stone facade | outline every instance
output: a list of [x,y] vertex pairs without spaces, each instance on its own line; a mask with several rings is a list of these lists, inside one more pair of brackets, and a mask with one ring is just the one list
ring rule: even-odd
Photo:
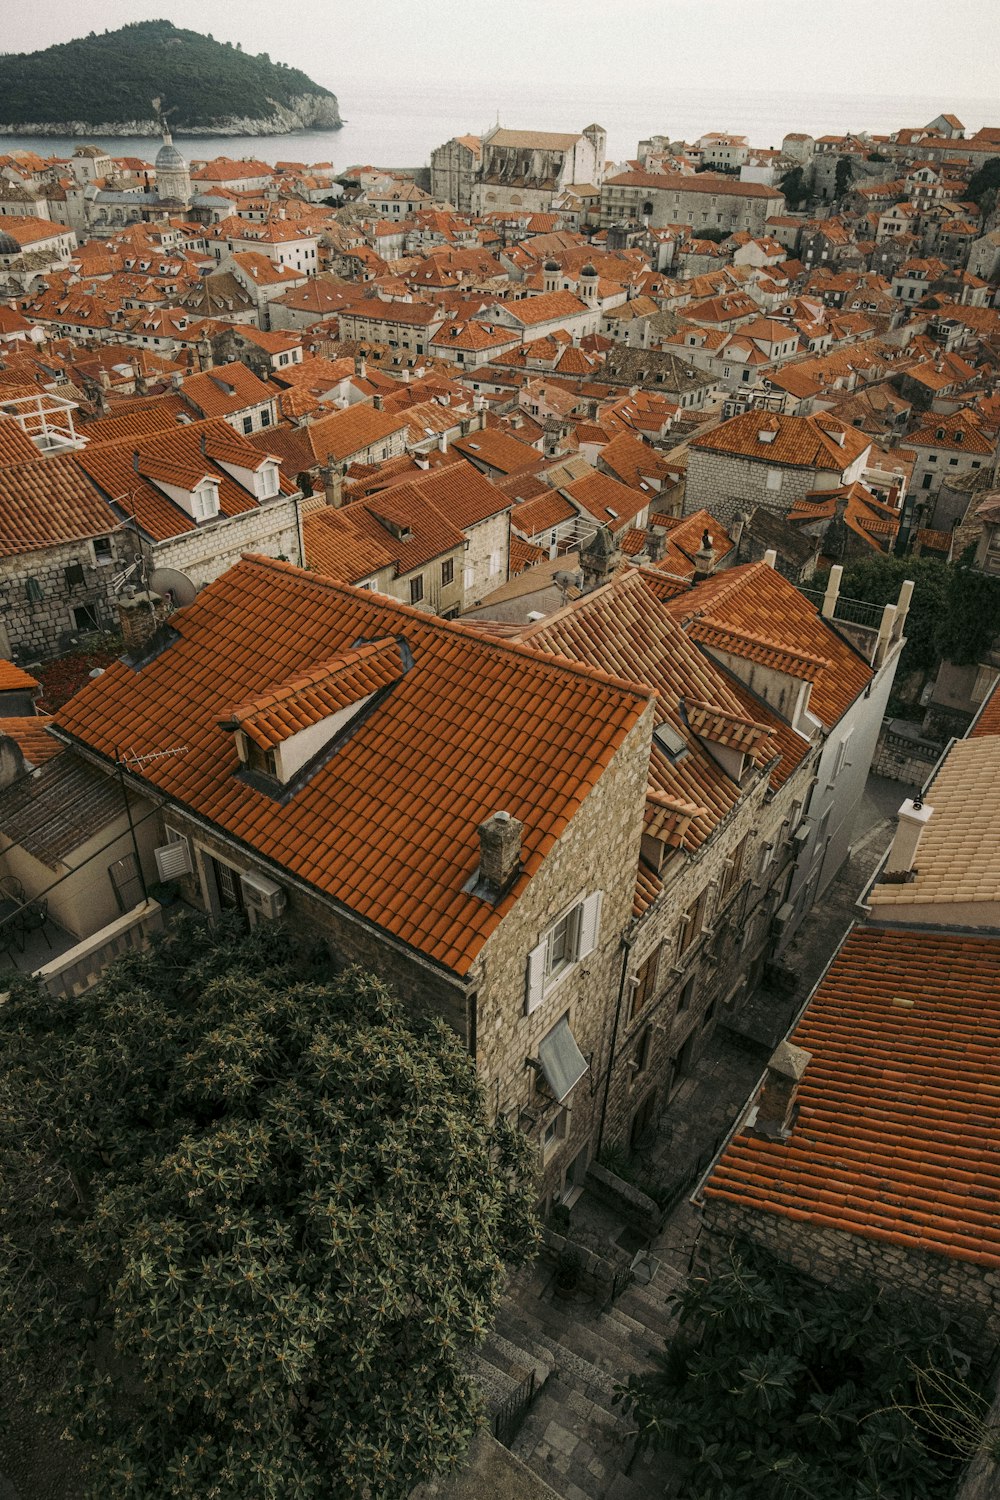
[[[36,551],[20,553],[0,559],[0,654],[25,660],[55,655],[68,648],[73,638],[96,631],[117,631],[118,619],[113,581],[130,564],[138,550],[134,534],[123,527],[103,538],[73,541]],[[74,571],[82,568],[82,577]]]
[[505,510],[477,524],[466,528],[467,548],[461,561],[463,577],[463,609],[472,607],[508,580],[509,568],[510,511]]
[[887,1298],[921,1299],[933,1304],[959,1323],[966,1337],[983,1352],[991,1355],[1000,1333],[1000,1271],[980,1267],[962,1259],[936,1254],[776,1213],[754,1210],[713,1198],[703,1201],[703,1222],[712,1237],[725,1242],[738,1235],[757,1243],[791,1265],[826,1284],[845,1286],[872,1279],[883,1287]]
[[[265,873],[282,885],[288,901],[284,919],[306,936],[327,938],[335,963],[361,962],[378,973],[417,1011],[441,1015],[459,1032],[473,1056],[493,1109],[517,1121],[539,1145],[540,1197],[560,1188],[573,1161],[583,1153],[583,1166],[593,1152],[602,1098],[602,1075],[622,966],[621,938],[630,918],[642,820],[651,734],[651,710],[647,710],[587,797],[566,830],[516,902],[500,901],[501,920],[464,980],[433,963],[280,870],[265,869],[253,853],[179,809],[163,809],[162,824],[190,839],[195,871],[180,881],[181,894],[193,905],[213,912],[222,909],[212,858],[237,871]],[[526,960],[543,932],[577,900],[601,890],[604,896],[594,951],[566,969],[531,1015],[526,1015]],[[546,1035],[565,1014],[590,1067],[561,1110],[529,1064]],[[543,1134],[554,1119],[561,1123],[547,1150],[542,1147]]]
[[653,174],[628,172],[605,182],[601,194],[601,226],[605,228],[622,220],[644,221],[653,229],[680,223],[692,225],[695,230],[705,227],[724,228],[730,232],[744,229],[756,237],[764,234],[767,217],[783,213],[785,201],[780,190],[711,176],[668,177],[660,185]]
[[840,474],[807,466],[773,465],[754,459],[692,448],[689,453],[684,509],[686,515],[706,507],[716,517],[727,524],[735,520],[737,513],[757,504],[777,515],[785,515],[792,505],[816,489],[833,489],[860,479],[866,458],[864,454]]
[[167,567],[184,572],[198,588],[212,581],[236,563],[244,552],[250,552],[280,557],[301,566],[305,565],[299,517],[299,498],[283,496],[274,501],[261,504],[253,510],[199,524],[196,529],[154,544],[149,550],[152,568]]
[[431,195],[435,201],[452,204],[460,213],[467,213],[471,211],[472,192],[478,165],[478,156],[469,145],[457,138],[453,138],[432,151],[430,164],[431,180]]

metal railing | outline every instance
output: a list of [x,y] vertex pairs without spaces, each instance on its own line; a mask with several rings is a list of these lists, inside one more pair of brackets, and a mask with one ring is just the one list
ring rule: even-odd
[[498,1442],[509,1448],[517,1435],[534,1396],[536,1379],[535,1371],[532,1369],[521,1383],[504,1398],[493,1418],[493,1433]]
[[[884,605],[838,595],[832,618],[845,622],[877,629],[880,625],[884,609]],[[798,590],[821,611],[825,596],[825,591],[808,588],[800,585]]]

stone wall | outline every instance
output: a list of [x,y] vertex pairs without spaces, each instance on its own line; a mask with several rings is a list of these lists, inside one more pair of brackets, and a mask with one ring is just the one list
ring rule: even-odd
[[[118,630],[118,617],[112,580],[130,563],[137,547],[132,532],[121,529],[109,533],[109,561],[97,563],[91,542],[81,540],[5,557],[0,564],[0,586],[5,592],[6,611],[0,616],[0,647],[7,656],[15,655],[21,660],[44,659],[68,648],[72,637],[78,637],[91,629],[110,632]],[[69,584],[66,578],[66,569],[80,564],[84,571],[83,583]],[[78,622],[73,610],[94,610],[95,626]]]
[[[684,509],[688,515],[704,507],[725,524],[733,521],[738,511],[746,511],[749,505],[758,505],[778,516],[784,516],[794,503],[818,487],[816,470],[811,468],[799,469],[769,465],[764,461],[749,460],[704,450],[692,449],[689,454]],[[769,472],[780,476],[779,488],[770,489],[766,482]]]
[[198,588],[214,580],[240,560],[242,553],[259,553],[273,557],[280,556],[297,565],[304,565],[304,555],[301,549],[297,499],[285,497],[231,517],[199,525],[196,529],[155,544],[152,549],[152,567],[168,567],[183,571]]
[[[507,581],[509,572],[510,511],[504,511],[464,530],[470,544],[460,564],[463,570],[464,592],[464,608],[472,607]],[[501,561],[500,572],[495,574],[490,572],[490,557],[495,552],[499,552]],[[467,576],[471,570],[471,580]]]
[[784,1261],[825,1284],[845,1286],[872,1279],[884,1287],[886,1299],[926,1300],[955,1320],[977,1352],[991,1356],[1000,1332],[1000,1270],[983,1268],[961,1259],[907,1248],[879,1239],[789,1218],[783,1214],[755,1210],[715,1198],[705,1198],[703,1208],[704,1226],[716,1242],[742,1236],[764,1247]]
[[906,721],[887,720],[882,726],[871,767],[873,773],[917,787],[922,787],[945,748],[944,744],[921,737],[916,727]]

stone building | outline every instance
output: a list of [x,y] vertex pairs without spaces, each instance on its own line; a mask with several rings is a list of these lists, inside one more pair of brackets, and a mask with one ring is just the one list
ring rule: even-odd
[[121,518],[87,481],[68,454],[45,457],[11,419],[0,419],[0,656],[30,660],[59,653],[81,637],[117,628],[114,585],[117,574],[131,561],[137,542],[123,530]]
[[599,189],[603,181],[607,146],[606,132],[600,125],[592,124],[579,134],[509,130],[497,126],[483,136],[479,174],[471,193],[472,212],[483,214],[521,209],[531,212],[547,212],[556,198],[572,185],[590,186]]
[[767,218],[783,213],[785,200],[779,189],[708,173],[681,175],[630,170],[605,180],[601,193],[601,226],[606,228],[623,220],[642,222],[653,228],[689,223],[695,231],[706,228],[726,229],[729,233],[744,229],[755,236],[765,235]]
[[475,1060],[493,1110],[517,1121],[538,1147],[543,1199],[583,1171],[597,1144],[604,1066],[622,964],[621,936],[631,918],[653,726],[650,695],[581,666],[502,642],[272,560],[248,558],[206,588],[146,654],[110,668],[63,709],[58,733],[110,779],[115,774],[114,747],[123,738],[142,759],[141,774],[124,768],[136,818],[155,822],[157,845],[147,875],[178,880],[187,901],[209,911],[244,908],[255,922],[283,916],[294,928],[327,937],[336,962],[360,961],[385,976],[414,1009],[441,1014],[457,1029]]
[[439,203],[449,203],[462,214],[471,212],[473,189],[482,154],[482,144],[479,136],[467,135],[453,138],[432,151],[430,165],[432,198]]
[[750,409],[691,441],[689,450],[685,509],[689,511],[705,507],[728,523],[740,509],[757,504],[785,516],[795,503],[816,492],[840,489],[861,479],[872,446],[870,437],[836,418],[821,414],[802,417]]

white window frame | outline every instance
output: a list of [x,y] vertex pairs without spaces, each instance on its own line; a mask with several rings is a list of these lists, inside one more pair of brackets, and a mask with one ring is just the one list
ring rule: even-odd
[[[564,909],[542,934],[539,943],[528,955],[526,969],[525,1014],[531,1014],[567,975],[575,970],[578,964],[594,950],[598,939],[603,892],[598,891],[583,898],[579,898]],[[553,946],[561,928],[568,940],[558,959],[553,959]]]

